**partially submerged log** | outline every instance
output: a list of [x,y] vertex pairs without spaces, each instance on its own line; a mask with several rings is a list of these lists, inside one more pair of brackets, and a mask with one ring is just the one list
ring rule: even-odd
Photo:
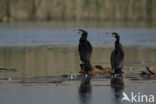
[[84,65],[81,65],[81,69],[80,74],[85,75],[85,74],[92,75],[98,75],[111,74],[113,73],[112,68],[108,67],[104,68],[100,65],[97,65],[93,66],[92,64],[91,69],[91,71],[86,72],[83,66]]

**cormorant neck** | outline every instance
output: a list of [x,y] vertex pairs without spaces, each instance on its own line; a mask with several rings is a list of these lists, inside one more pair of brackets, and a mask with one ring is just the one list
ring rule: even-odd
[[119,39],[120,38],[116,39],[115,46],[115,50],[122,50],[122,47],[120,43]]
[[116,37],[116,42],[119,42],[120,41],[120,37]]
[[87,40],[87,34],[82,34],[81,38],[79,39],[82,40]]

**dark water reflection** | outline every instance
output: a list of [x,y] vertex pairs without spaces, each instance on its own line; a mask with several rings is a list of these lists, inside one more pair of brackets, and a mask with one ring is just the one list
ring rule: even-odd
[[92,89],[91,80],[90,82],[91,78],[87,78],[83,80],[82,79],[79,89],[79,93],[81,104],[87,104],[91,103],[92,95]]
[[124,90],[124,81],[123,77],[118,77],[120,78],[116,77],[118,78],[111,78],[111,82],[112,92],[114,95],[114,101],[113,99],[114,103],[118,104],[119,103],[120,104],[121,102],[122,94]]

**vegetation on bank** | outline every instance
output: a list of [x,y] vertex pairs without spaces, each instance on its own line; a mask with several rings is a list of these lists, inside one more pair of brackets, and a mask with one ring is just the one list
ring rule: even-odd
[[156,0],[0,0],[0,19],[1,21],[22,20],[43,20],[66,19],[79,20],[85,19],[106,20],[155,20],[156,18]]

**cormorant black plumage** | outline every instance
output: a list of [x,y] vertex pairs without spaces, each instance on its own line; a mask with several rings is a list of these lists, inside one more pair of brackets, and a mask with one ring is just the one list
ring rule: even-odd
[[117,38],[116,39],[115,44],[115,49],[112,51],[111,56],[111,64],[113,71],[114,69],[115,74],[119,74],[122,75],[122,70],[124,62],[124,52],[122,46],[120,42],[120,36],[116,33],[111,33],[113,37]]
[[88,33],[84,30],[80,29],[77,31],[81,36],[81,37],[79,41],[78,49],[80,57],[81,62],[82,60],[82,65],[84,65],[86,71],[90,71],[91,69],[90,59],[91,57],[92,51],[92,47],[90,43],[87,39]]

